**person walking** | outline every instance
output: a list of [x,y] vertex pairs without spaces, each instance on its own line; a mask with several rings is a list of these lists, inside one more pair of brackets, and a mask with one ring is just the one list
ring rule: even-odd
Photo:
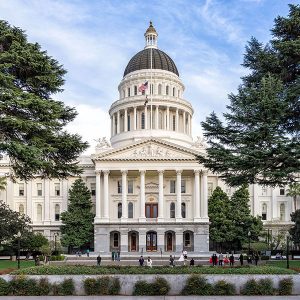
[[234,257],[232,253],[230,257],[229,256],[230,266],[234,266]]
[[194,266],[195,263],[193,257],[190,261],[190,266]]
[[223,266],[223,255],[221,252],[219,255],[219,266]]
[[183,253],[182,253],[179,258],[178,261],[180,262],[184,262],[184,258]]
[[242,265],[243,267],[243,260],[244,258],[242,252],[239,257],[241,267]]
[[152,261],[150,257],[148,256],[147,262],[147,266],[151,268],[152,268]]
[[144,260],[143,256],[140,256],[139,263],[140,266],[142,267],[144,264]]
[[255,264],[257,267],[258,264],[259,256],[257,252],[254,259],[255,260]]
[[87,257],[89,257],[90,250],[88,248],[86,251]]
[[182,253],[184,258],[184,265],[186,265],[187,260],[188,256],[187,258],[187,252],[185,249]]
[[101,258],[100,253],[97,257],[97,266],[100,266],[101,262]]
[[120,261],[120,250],[118,250],[117,253],[117,260]]
[[171,254],[170,256],[169,261],[171,267],[174,267],[174,258]]
[[217,264],[217,255],[214,253],[212,256],[212,260],[213,266],[216,266]]

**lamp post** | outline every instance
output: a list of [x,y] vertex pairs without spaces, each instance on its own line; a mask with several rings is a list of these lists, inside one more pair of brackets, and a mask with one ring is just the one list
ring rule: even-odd
[[289,235],[287,235],[286,246],[286,257],[287,265],[287,269],[289,269]]
[[55,248],[55,253],[54,251],[55,254],[53,255],[57,255],[57,240],[58,232],[55,232],[54,234],[54,238],[55,246],[54,244]]
[[18,264],[18,269],[20,269],[20,243],[21,233],[19,230],[17,234],[18,242],[18,260],[17,258]]
[[248,234],[248,256],[250,256],[250,243],[251,233],[249,229]]

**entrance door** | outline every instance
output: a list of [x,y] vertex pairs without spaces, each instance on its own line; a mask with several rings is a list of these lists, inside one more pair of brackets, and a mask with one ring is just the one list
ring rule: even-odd
[[167,251],[173,251],[173,242],[172,233],[168,232],[170,233],[167,233]]
[[158,216],[158,204],[156,203],[149,203],[145,204],[145,210],[146,218],[157,218]]
[[132,233],[131,236],[131,251],[137,251],[137,237],[136,233]]
[[157,233],[155,232],[148,232],[146,236],[146,250],[149,251],[156,251],[157,249]]

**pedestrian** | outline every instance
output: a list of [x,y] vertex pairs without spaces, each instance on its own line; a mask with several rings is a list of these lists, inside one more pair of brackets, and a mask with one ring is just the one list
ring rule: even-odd
[[101,258],[100,253],[97,257],[97,266],[100,266],[101,262]]
[[120,261],[120,250],[118,250],[117,253],[117,260]]
[[252,256],[251,258],[250,253],[247,258],[247,260],[248,264],[252,264]]
[[150,257],[148,257],[147,260],[147,265],[148,267],[152,268],[152,261]]
[[142,267],[144,264],[144,260],[143,256],[140,256],[139,263],[140,266]]
[[195,263],[193,257],[190,261],[190,266],[194,266]]
[[88,248],[86,251],[87,257],[89,257],[89,252],[90,252]]
[[234,266],[234,257],[232,253],[230,257],[229,256],[230,266]]
[[38,255],[36,255],[35,260],[35,266],[39,266],[40,264],[40,260]]
[[255,259],[255,265],[257,266],[259,258],[258,252],[257,254],[256,252]]
[[179,258],[178,261],[180,262],[184,262],[184,258],[183,253],[182,253]]
[[171,254],[170,256],[169,261],[171,267],[174,267],[174,258]]
[[216,266],[217,264],[217,255],[214,253],[212,256],[212,260],[213,266]]
[[112,251],[112,261],[115,261],[115,251]]
[[219,255],[219,266],[223,266],[223,255],[221,252]]
[[243,260],[244,258],[242,252],[239,257],[241,267],[242,265],[243,267]]

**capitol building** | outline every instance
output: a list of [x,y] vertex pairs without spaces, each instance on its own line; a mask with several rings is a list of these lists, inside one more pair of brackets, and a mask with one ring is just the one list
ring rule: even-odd
[[[104,138],[100,139],[93,155],[80,157],[79,163],[83,170],[82,178],[91,192],[95,215],[94,224],[94,250],[107,255],[112,251],[119,251],[123,254],[147,252],[178,253],[184,250],[197,253],[209,252],[209,232],[208,199],[214,189],[219,185],[230,197],[235,189],[226,186],[218,176],[212,173],[199,163],[196,156],[205,153],[206,143],[200,138],[192,139],[192,120],[194,111],[191,103],[183,97],[185,88],[175,63],[167,54],[158,48],[158,35],[151,22],[145,34],[145,48],[132,57],[126,66],[123,77],[118,87],[119,99],[112,103],[109,112],[111,123],[110,142]],[[51,240],[58,232],[61,224],[60,213],[68,209],[68,192],[76,178],[71,177],[63,180],[51,180],[37,177],[28,182],[7,182],[7,189],[0,192],[0,198],[13,209],[26,214],[32,219],[34,231],[42,233]],[[285,187],[274,188],[255,185],[250,185],[250,206],[252,215],[261,216],[265,227],[275,235],[280,231],[285,231],[291,225],[290,216],[292,209],[292,198],[287,196]],[[8,157],[3,157],[0,162],[0,173],[10,173]]]

